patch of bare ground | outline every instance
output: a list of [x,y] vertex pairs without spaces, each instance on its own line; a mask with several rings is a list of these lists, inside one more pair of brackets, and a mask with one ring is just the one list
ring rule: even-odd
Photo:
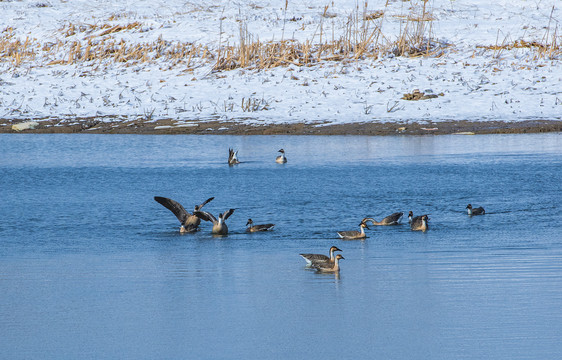
[[384,122],[338,124],[322,123],[303,123],[269,124],[257,125],[248,123],[247,118],[239,121],[221,121],[217,120],[193,121],[160,120],[148,122],[140,120],[129,121],[92,118],[81,118],[70,120],[50,119],[38,120],[35,128],[18,131],[11,127],[16,124],[20,124],[25,122],[0,119],[0,133],[33,133],[37,134],[56,133],[126,134],[192,134],[203,135],[207,134],[216,135],[371,135],[384,136],[465,134],[463,135],[482,134],[502,134],[562,132],[562,120],[493,121],[445,121],[433,122],[429,121],[404,123]]

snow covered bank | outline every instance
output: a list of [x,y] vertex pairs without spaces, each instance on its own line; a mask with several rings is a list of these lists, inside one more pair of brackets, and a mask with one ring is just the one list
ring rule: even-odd
[[[392,45],[409,27],[423,22],[407,20],[421,13],[422,1],[359,2],[347,0],[335,1],[304,0],[283,2],[262,0],[217,2],[161,0],[128,2],[96,1],[39,1],[0,1],[0,16],[3,20],[0,72],[0,118],[16,121],[61,118],[96,118],[100,121],[139,121],[176,120],[181,125],[184,120],[240,122],[248,124],[319,123],[326,124],[471,120],[480,121],[562,120],[562,81],[560,21],[562,14],[557,0],[535,1],[427,1],[426,36],[441,45],[439,51],[428,56],[396,56]],[[324,59],[306,65],[292,64],[264,69],[253,66],[216,72],[218,50],[240,45],[241,39],[268,41],[292,40],[301,44],[323,44],[342,37],[353,26],[367,26],[378,31],[377,44],[389,51],[370,56],[334,60]],[[154,44],[155,50],[136,59],[129,53],[117,58],[119,48]],[[403,96],[416,90],[439,96],[417,101],[403,100]],[[113,52],[102,58],[88,57],[87,51],[101,45]],[[189,53],[184,49],[201,45],[200,51]],[[378,14],[368,21],[352,20],[361,17]],[[174,56],[173,48],[187,52]]]

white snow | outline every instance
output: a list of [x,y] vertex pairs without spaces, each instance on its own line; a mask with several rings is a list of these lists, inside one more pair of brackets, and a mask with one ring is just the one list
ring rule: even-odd
[[[148,62],[83,61],[66,64],[71,43],[81,42],[82,52],[88,41],[123,42],[131,46],[164,40],[169,48],[178,42],[199,44],[213,50],[239,43],[241,27],[246,28],[250,38],[264,42],[291,39],[316,44],[344,36],[351,15],[383,11],[385,16],[369,24],[381,24],[381,43],[396,41],[407,16],[420,12],[422,0],[402,1],[309,0],[288,0],[286,10],[284,1],[252,0],[248,1],[156,0],[119,1],[97,0],[36,0],[32,1],[0,1],[0,18],[4,28],[0,29],[0,118],[15,120],[90,117],[125,121],[171,119],[179,121],[179,126],[198,126],[184,121],[235,120],[251,124],[310,122],[314,123],[393,122],[456,120],[498,120],[513,121],[535,119],[562,120],[562,74],[560,50],[550,57],[537,58],[537,51],[526,48],[487,50],[481,46],[509,44],[519,41],[562,44],[560,24],[562,3],[558,0],[440,0],[428,1],[426,6],[432,17],[431,38],[446,45],[437,56],[405,57],[390,54],[345,61],[324,61],[308,66],[292,65],[261,70],[254,67],[213,72],[214,60],[194,58],[188,66],[162,57]],[[7,43],[26,40],[35,45],[35,58],[22,56],[20,65],[8,55]],[[416,101],[401,100],[404,93],[411,93],[414,89],[443,95],[432,99]],[[132,28],[104,34],[112,26],[134,24]],[[249,101],[254,105],[251,110],[243,105]]]

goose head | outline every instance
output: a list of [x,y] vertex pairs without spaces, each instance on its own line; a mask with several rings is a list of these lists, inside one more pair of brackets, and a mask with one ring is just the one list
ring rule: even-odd
[[335,246],[333,246],[330,248],[330,252],[341,251],[339,252],[343,251]]

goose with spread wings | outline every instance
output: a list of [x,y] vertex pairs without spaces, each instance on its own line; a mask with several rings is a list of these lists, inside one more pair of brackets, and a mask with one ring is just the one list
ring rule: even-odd
[[218,219],[210,213],[203,211],[197,210],[199,211],[194,211],[194,215],[203,220],[208,221],[213,223],[212,234],[221,235],[228,235],[228,227],[225,222],[232,214],[236,209],[230,209],[219,215]]
[[[165,197],[155,196],[153,199],[171,211],[177,218],[180,222],[180,233],[196,232],[200,223],[200,218],[186,211],[182,205],[178,202],[174,200]],[[199,210],[205,205],[214,199],[214,197],[211,197],[200,204],[194,206],[194,212]]]

